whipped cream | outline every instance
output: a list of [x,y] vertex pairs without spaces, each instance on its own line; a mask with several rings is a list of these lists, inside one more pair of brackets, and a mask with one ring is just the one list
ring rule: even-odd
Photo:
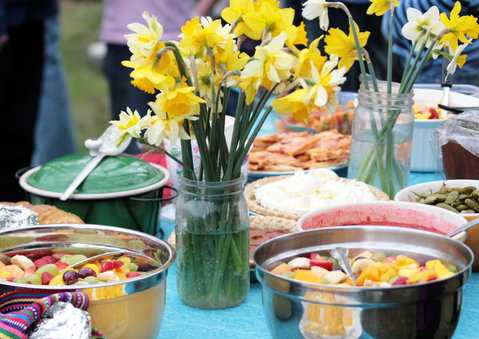
[[333,171],[322,169],[308,172],[300,172],[282,180],[276,181],[256,188],[255,195],[258,203],[266,208],[288,213],[303,215],[317,209],[345,203],[362,203],[375,201],[379,200],[372,192],[368,185],[355,180],[346,180],[338,177]]

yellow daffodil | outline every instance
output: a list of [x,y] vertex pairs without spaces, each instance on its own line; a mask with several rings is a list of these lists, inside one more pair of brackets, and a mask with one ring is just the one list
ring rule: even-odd
[[307,45],[308,41],[304,23],[302,23],[298,26],[292,25],[292,24],[286,27],[286,32],[288,36],[287,41],[287,45],[291,47],[292,49],[296,45]]
[[247,92],[247,104],[252,103],[254,96],[260,85],[270,90],[273,85],[289,78],[292,69],[295,65],[297,61],[294,56],[284,51],[283,48],[287,37],[286,32],[272,39],[267,45],[256,47],[256,51],[254,57],[247,63],[242,72],[239,86]]
[[158,114],[158,112],[166,112],[171,117],[178,117],[185,119],[192,116],[196,116],[199,112],[199,104],[207,102],[205,100],[195,95],[195,88],[183,84],[177,87],[166,88],[159,94],[156,96],[156,100],[149,104],[153,111]]
[[141,117],[137,111],[133,111],[128,107],[126,111],[121,111],[119,115],[119,121],[111,121],[111,124],[115,126],[119,130],[124,133],[132,135],[134,137],[140,137],[141,127],[140,123],[141,121]]
[[313,64],[317,69],[321,69],[326,61],[326,57],[322,55],[318,47],[319,41],[323,38],[320,37],[311,42],[308,48],[303,49],[299,52],[298,57],[298,62],[295,68],[295,74],[298,78],[302,78],[310,76],[311,72],[311,64]]
[[137,23],[127,25],[134,33],[127,35],[128,45],[132,54],[129,60],[122,61],[122,65],[133,69],[130,75],[134,86],[148,93],[153,94],[157,90],[169,85],[173,80],[174,83],[174,78],[179,76],[179,72],[174,55],[171,51],[161,52],[165,45],[161,40],[163,32],[163,29],[155,17],[151,16],[145,12],[143,16],[148,26]]
[[129,136],[135,138],[140,138],[142,131],[147,124],[148,119],[148,115],[142,118],[137,111],[133,111],[129,108],[127,108],[126,111],[121,111],[119,115],[119,120],[115,121],[110,121],[111,124],[116,127],[120,135],[119,145]]
[[387,12],[398,6],[400,4],[399,0],[370,0],[371,4],[367,10],[367,14],[369,15],[373,15],[374,14],[378,16],[382,16],[383,15]]
[[471,39],[477,39],[479,36],[479,25],[477,21],[477,18],[471,15],[459,16],[462,9],[461,3],[457,0],[452,10],[449,19],[445,13],[441,13],[440,16],[441,21],[449,32],[442,37],[441,42],[447,44],[454,51],[458,48],[459,42],[466,43]]
[[252,39],[257,40],[261,39],[262,34],[265,28],[265,24],[260,14],[255,9],[255,2],[252,0],[230,0],[230,6],[223,9],[221,13],[222,18],[228,23],[235,26],[234,33],[238,36],[245,35]]
[[453,54],[450,62],[447,67],[447,73],[448,75],[452,75],[456,72],[458,65],[460,69],[464,66],[467,60],[467,56],[466,54],[462,54],[464,50],[471,42],[470,40],[466,43],[458,46],[458,47]]
[[217,50],[215,56],[215,60],[220,69],[224,66],[224,70],[229,71],[237,71],[241,70],[249,59],[248,55],[239,51],[235,42],[234,39],[230,38],[231,39],[227,39],[223,47],[223,48]]
[[221,20],[213,20],[210,18],[200,17],[195,17],[184,24],[181,29],[181,39],[179,43],[180,48],[185,55],[189,56],[190,55],[197,56],[208,52],[212,53],[213,50],[218,47],[223,47],[226,40],[230,34],[230,27],[221,25]]
[[[325,51],[330,55],[334,55],[340,57],[339,67],[345,67],[348,71],[358,58],[356,46],[354,37],[351,26],[348,35],[347,35],[341,30],[337,28],[333,28],[329,30],[328,34],[325,38]],[[359,32],[357,25],[355,24],[358,32],[358,36],[361,48],[366,46],[370,33],[371,32]]]
[[309,115],[310,111],[310,104],[308,96],[308,89],[304,88],[301,88],[296,90],[290,94],[273,100],[272,105],[276,112],[283,114],[292,116],[294,120],[299,122],[306,121]]

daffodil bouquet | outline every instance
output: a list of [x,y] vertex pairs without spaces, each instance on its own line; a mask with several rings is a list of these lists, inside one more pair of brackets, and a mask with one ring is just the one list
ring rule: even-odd
[[[128,25],[132,33],[126,36],[132,56],[122,64],[131,69],[132,84],[145,92],[157,95],[143,118],[138,112],[128,109],[120,114],[120,120],[112,122],[126,137],[130,136],[150,145],[163,148],[163,140],[168,139],[173,143],[181,142],[181,157],[164,151],[183,167],[183,176],[190,186],[192,182],[203,183],[230,183],[241,177],[241,168],[255,138],[271,111],[270,98],[279,93],[287,94],[273,100],[272,105],[278,112],[292,115],[298,120],[305,120],[314,107],[335,106],[337,93],[355,56],[337,58],[334,45],[339,32],[332,32],[326,43],[331,55],[323,55],[318,48],[320,37],[308,45],[304,25],[293,25],[294,11],[290,8],[280,8],[278,0],[231,0],[230,5],[221,12],[224,21],[195,17],[185,23],[178,41],[162,41],[163,28],[154,16],[147,13],[143,15],[146,24],[135,23]],[[199,215],[188,215],[184,232],[179,230],[177,211],[178,264],[179,288],[183,300],[192,305],[209,308],[231,306],[242,301],[245,297],[244,288],[239,287],[241,281],[248,281],[248,225],[238,233],[240,220],[238,205],[228,199],[220,200],[205,207]],[[238,95],[234,112],[235,119],[231,141],[225,137],[225,117],[232,101],[232,93]],[[257,41],[255,52],[251,57],[240,51],[241,44],[246,38]],[[192,146],[193,139],[199,147],[200,162],[195,161]],[[198,189],[198,195],[188,202],[201,200],[205,189]],[[359,39],[365,43],[365,34],[359,34]]]
[[[407,22],[402,29],[402,37],[411,41],[411,46],[405,69],[400,83],[393,83],[392,78],[393,60],[392,56],[393,44],[393,25],[395,8],[400,5],[400,0],[372,0],[366,14],[381,16],[388,14],[387,21],[388,28],[387,45],[387,79],[378,79],[365,46],[368,35],[360,33],[346,5],[339,2],[330,2],[326,0],[307,0],[302,15],[309,20],[319,18],[320,27],[327,31],[329,23],[328,10],[333,8],[342,10],[349,20],[350,32],[348,36],[343,32],[335,42],[329,53],[340,57],[340,65],[348,67],[352,64],[351,60],[358,59],[362,77],[362,83],[360,93],[360,108],[362,99],[370,113],[368,130],[372,136],[372,145],[365,150],[363,146],[368,144],[367,138],[358,141],[356,149],[353,131],[353,144],[349,173],[362,181],[378,186],[391,196],[406,184],[406,177],[408,170],[408,159],[404,165],[397,158],[397,152],[407,152],[408,145],[402,150],[397,146],[399,137],[393,130],[403,112],[402,105],[412,102],[412,88],[419,74],[428,62],[439,57],[447,58],[449,62],[446,77],[452,76],[458,66],[462,67],[468,58],[463,52],[466,47],[479,36],[479,25],[476,17],[469,15],[461,16],[461,2],[456,2],[450,14],[442,13],[433,5],[425,14],[414,8],[407,8]],[[365,128],[357,113],[352,131]],[[354,158],[363,159],[356,169]],[[327,41],[333,39],[332,29],[325,39]]]

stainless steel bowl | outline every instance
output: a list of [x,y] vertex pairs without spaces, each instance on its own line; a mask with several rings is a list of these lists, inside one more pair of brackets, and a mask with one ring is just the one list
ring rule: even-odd
[[[462,304],[462,287],[469,277],[473,258],[471,250],[460,242],[428,232],[384,226],[343,226],[338,228],[325,228],[291,234],[273,239],[258,247],[254,255],[257,276],[262,285],[263,307],[271,334],[275,338],[383,338],[387,339],[406,338],[450,338],[453,334],[458,321]],[[375,250],[387,253],[406,253],[421,260],[433,257],[442,259],[459,267],[459,272],[450,278],[417,285],[380,288],[338,287],[299,282],[268,272],[276,265],[298,255],[315,251],[326,251],[338,246],[347,248],[351,251]]]
[[91,315],[94,328],[98,329],[108,338],[153,338],[158,336],[162,316],[164,312],[167,270],[174,260],[175,254],[171,246],[162,240],[146,234],[121,228],[96,225],[47,225],[25,228],[18,228],[0,233],[0,252],[12,254],[35,253],[42,255],[54,252],[93,255],[108,251],[125,249],[135,251],[148,256],[161,262],[161,266],[144,274],[139,277],[120,282],[105,283],[92,285],[47,286],[20,284],[0,280],[0,294],[13,290],[26,289],[44,293],[46,295],[59,291],[76,290],[80,289],[88,294],[90,298],[90,304],[89,311]]

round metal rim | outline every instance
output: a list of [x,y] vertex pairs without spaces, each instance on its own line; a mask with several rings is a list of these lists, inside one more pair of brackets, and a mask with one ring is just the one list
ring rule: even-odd
[[[259,276],[260,274],[273,277],[277,279],[286,281],[294,287],[299,289],[310,288],[317,291],[323,291],[331,293],[339,293],[343,295],[360,293],[361,294],[388,291],[403,291],[409,289],[419,288],[431,285],[444,283],[448,281],[464,275],[469,276],[474,259],[474,255],[471,249],[459,241],[440,235],[430,232],[418,230],[395,227],[383,226],[342,226],[340,227],[335,227],[321,228],[320,230],[328,231],[340,229],[343,232],[350,230],[360,229],[383,230],[389,229],[405,233],[416,234],[420,234],[447,240],[455,243],[469,254],[470,259],[465,267],[454,275],[446,279],[439,280],[425,283],[411,285],[382,287],[384,288],[376,287],[367,288],[361,287],[336,287],[323,284],[305,283],[278,275],[270,272],[257,262],[256,255],[261,249],[278,240],[293,236],[299,233],[311,233],[318,232],[318,229],[309,230],[280,236],[270,240],[260,245],[254,252],[253,259],[256,269],[258,280],[262,280]],[[286,296],[291,294],[284,293]]]
[[[168,170],[156,164],[150,164],[164,174],[163,179],[155,183],[145,187],[126,191],[110,193],[99,193],[87,194],[77,193],[72,195],[69,200],[102,200],[119,198],[139,195],[145,193],[149,192],[162,187],[166,184],[170,177]],[[20,178],[19,183],[22,188],[29,193],[44,197],[60,199],[62,193],[48,191],[36,188],[27,183],[27,178],[41,168],[41,166],[37,166],[24,173]]]
[[[130,294],[141,291],[150,287],[155,284],[149,284],[150,279],[154,280],[167,270],[173,263],[176,257],[174,249],[168,242],[148,234],[132,230],[112,226],[88,224],[71,225],[63,224],[52,224],[48,225],[41,225],[37,226],[12,228],[4,231],[0,231],[0,237],[10,233],[15,233],[21,231],[32,231],[44,229],[65,229],[108,230],[106,231],[125,233],[137,236],[158,243],[168,250],[169,258],[162,266],[139,277],[131,278],[127,280],[115,282],[84,285],[67,285],[55,286],[23,284],[5,281],[1,281],[0,285],[4,285],[16,288],[20,288],[44,290],[52,290],[57,291],[61,290],[84,289],[91,289],[122,285],[134,286],[133,290]],[[135,283],[141,281],[143,286],[137,289]]]

